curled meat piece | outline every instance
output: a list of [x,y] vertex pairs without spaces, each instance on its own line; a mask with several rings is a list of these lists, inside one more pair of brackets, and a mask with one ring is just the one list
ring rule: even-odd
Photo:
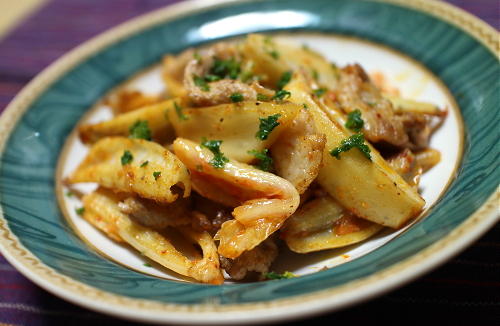
[[208,231],[211,235],[215,235],[220,228],[223,223],[233,218],[231,214],[232,208],[225,206],[207,199],[193,192],[194,202],[194,206],[197,209],[191,212],[192,219],[191,224],[194,229]]
[[211,152],[186,139],[178,138],[173,145],[174,151],[179,159],[184,162],[190,171],[194,189],[203,196],[225,205],[236,207],[232,213],[235,219],[223,223],[221,228],[216,234],[215,239],[221,241],[217,251],[224,257],[233,259],[239,256],[245,251],[251,250],[280,228],[286,219],[297,209],[300,199],[298,192],[292,184],[286,180],[273,174],[259,170],[249,165],[230,160],[221,168],[215,168],[211,163],[214,156]]
[[[206,90],[196,85],[195,78],[202,78],[207,72],[206,68],[204,68],[205,63],[201,64],[197,60],[193,60],[186,65],[184,80],[184,87],[187,89],[189,97],[194,104],[200,106],[207,106],[227,103],[231,102],[230,96],[235,93],[238,93],[242,95],[244,100],[255,100],[257,96],[257,92],[253,86],[234,79],[224,79],[208,83]],[[210,62],[211,60],[205,60]]]
[[349,113],[357,109],[361,111],[364,122],[363,132],[367,140],[374,143],[385,143],[397,147],[404,147],[408,142],[408,136],[405,131],[403,124],[395,115],[391,102],[383,97],[380,92],[370,80],[366,73],[360,65],[356,64],[354,65],[348,65],[340,70],[340,80],[336,94],[336,96],[341,108],[345,113]]
[[409,148],[413,150],[421,150],[426,149],[429,145],[429,141],[432,134],[442,123],[444,120],[445,115],[435,116],[437,115],[421,114],[408,112],[404,112],[395,116],[402,124],[408,136],[408,141],[406,145]]
[[271,149],[274,165],[278,175],[291,182],[300,194],[304,193],[310,184],[317,176],[322,160],[323,152],[326,141],[325,135],[317,133],[312,117],[306,109],[302,109],[292,122],[291,126],[284,130]]
[[249,251],[247,251],[234,260],[223,257],[221,257],[221,267],[230,275],[232,279],[239,280],[243,279],[251,272],[256,272],[262,274],[268,272],[271,265],[278,255],[278,248],[275,242],[272,238],[268,238],[258,246]]
[[191,223],[189,207],[190,205],[190,198],[179,198],[173,202],[166,205],[158,203],[154,201],[135,197],[129,197],[118,203],[118,206],[121,212],[129,215],[135,221],[145,226],[151,227],[155,229],[162,229],[169,226],[176,226],[187,225]]
[[[230,43],[218,43],[204,52],[200,53],[198,58],[192,58],[186,65],[184,71],[184,87],[187,91],[187,94],[195,106],[207,106],[227,103],[231,103],[230,95],[237,93],[241,94],[244,100],[255,100],[258,92],[263,88],[256,82],[249,84],[237,79],[238,75],[241,71],[241,59],[239,54],[235,45]],[[215,76],[223,79],[211,81],[208,81],[203,78],[207,75]],[[203,80],[205,86],[200,86],[199,81]],[[230,70],[229,77],[223,75]],[[221,64],[222,60],[226,60],[225,64]],[[228,68],[227,64],[232,66]]]
[[418,186],[423,170],[415,156],[410,149],[405,149],[398,154],[387,159],[387,161],[392,168],[400,175],[401,175],[406,182],[410,185],[416,188]]

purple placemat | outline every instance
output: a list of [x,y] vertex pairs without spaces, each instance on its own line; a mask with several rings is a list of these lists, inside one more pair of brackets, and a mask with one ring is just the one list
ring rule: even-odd
[[[398,290],[364,304],[342,311],[294,323],[298,325],[306,325],[314,322],[387,325],[500,325],[500,226],[497,225],[466,251],[437,270]],[[107,29],[138,15],[178,1],[174,0],[52,0],[0,43],[0,112],[23,86],[45,67],[75,46]],[[68,303],[48,293],[32,283],[19,273],[0,255],[0,325],[58,325],[64,323],[70,325],[137,325],[90,311]],[[500,2],[496,0],[454,0],[448,1],[474,14],[499,29]]]

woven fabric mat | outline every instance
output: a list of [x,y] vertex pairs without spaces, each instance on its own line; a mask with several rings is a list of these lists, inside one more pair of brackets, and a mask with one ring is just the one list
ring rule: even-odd
[[[339,312],[327,314],[287,324],[300,325],[309,325],[314,322],[357,325],[362,324],[391,325],[500,325],[500,224],[496,226],[460,255],[443,266],[408,285],[381,297]],[[0,43],[0,113],[24,85],[45,67],[69,50],[91,37],[132,17],[178,1],[174,0],[52,0],[13,31]],[[76,325],[138,325],[109,317],[70,304],[46,292],[21,275],[0,254],[0,325],[57,325],[61,324]],[[499,0],[454,0],[450,2],[478,16],[499,30],[500,24],[499,16],[500,4]]]

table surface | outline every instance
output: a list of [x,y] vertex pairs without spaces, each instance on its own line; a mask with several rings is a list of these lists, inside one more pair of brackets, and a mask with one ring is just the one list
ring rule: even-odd
[[[371,301],[340,311],[290,323],[294,325],[306,325],[314,322],[363,323],[410,325],[434,324],[449,325],[500,325],[500,225],[497,225],[465,251],[439,268],[408,285]],[[0,42],[0,113],[17,92],[45,67],[69,50],[91,37],[132,17],[178,1],[174,0],[51,0],[30,0],[34,9],[32,13],[10,30],[8,35]],[[75,325],[137,325],[90,311],[68,303],[48,293],[34,284],[19,273],[0,255],[0,325],[56,325],[64,323]],[[474,14],[499,29],[500,0],[449,0],[454,4]],[[14,0],[2,0],[0,9],[9,9],[8,1],[11,10],[0,10],[0,16],[18,14]],[[0,26],[0,39],[3,34]],[[43,3],[40,9],[36,6]]]

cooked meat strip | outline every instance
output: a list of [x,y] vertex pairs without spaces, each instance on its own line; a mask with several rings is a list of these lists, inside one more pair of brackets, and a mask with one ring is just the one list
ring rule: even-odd
[[284,131],[273,145],[271,149],[271,154],[274,162],[274,166],[278,175],[284,178],[292,183],[300,194],[304,193],[311,183],[317,176],[322,160],[323,152],[326,140],[325,135],[317,133],[313,119],[306,109],[302,109],[293,121],[291,126]]
[[272,238],[269,238],[253,249],[245,252],[235,259],[229,259],[221,256],[221,267],[230,275],[232,279],[239,280],[244,279],[250,272],[267,273],[272,262],[274,261],[278,254],[278,248],[275,242]]
[[380,92],[370,80],[366,73],[360,65],[356,64],[352,65],[348,65],[340,70],[340,81],[336,92],[337,98],[341,108],[345,113],[349,113],[357,109],[361,111],[364,122],[363,132],[367,140],[374,143],[386,143],[396,147],[404,147],[408,142],[408,136],[401,121],[395,117],[391,102],[383,97]]
[[132,219],[141,224],[156,229],[162,229],[168,226],[174,226],[187,225],[191,223],[190,208],[191,203],[190,198],[180,198],[173,202],[167,205],[159,204],[154,201],[135,197],[129,197],[118,204],[119,208],[121,212],[129,215]]

